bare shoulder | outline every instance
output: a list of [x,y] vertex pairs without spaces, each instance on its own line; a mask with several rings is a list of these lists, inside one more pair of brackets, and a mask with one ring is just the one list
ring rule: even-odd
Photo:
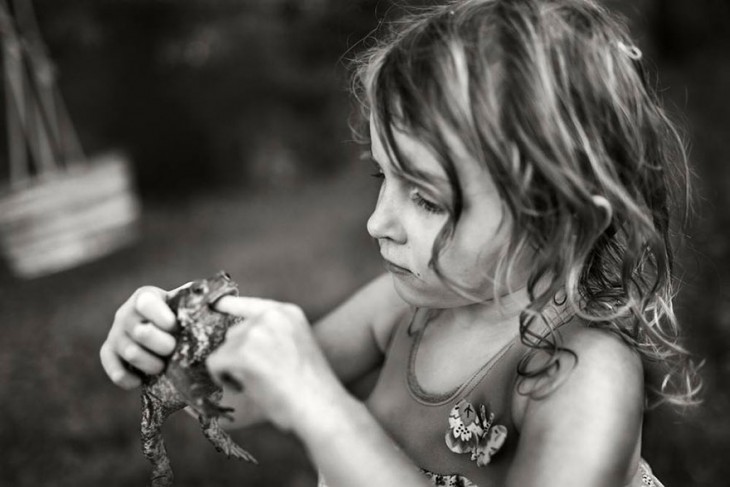
[[[611,401],[634,403],[637,397],[643,397],[643,367],[638,353],[616,335],[604,330],[578,325],[560,329],[563,351],[559,353],[558,367],[549,375],[521,380],[519,386],[515,391],[517,409],[516,419],[522,418],[531,396],[535,397],[566,394],[576,398],[585,395],[591,397],[603,397]],[[532,370],[546,363],[548,356],[546,352],[536,352],[527,369]]]
[[609,331],[581,326],[574,326],[563,333],[565,348],[572,351],[575,355],[575,376],[572,380],[576,381],[576,386],[587,393],[605,395],[616,397],[616,401],[624,399],[632,404],[637,397],[642,398],[639,402],[643,404],[644,385],[643,380],[643,368],[641,360],[637,352],[617,335]]
[[643,394],[643,369],[641,360],[637,352],[617,335],[609,331],[580,325],[570,326],[560,333],[564,341],[564,348],[574,354],[574,378],[568,380],[576,380],[576,386],[592,389],[594,393],[598,392],[613,393],[620,391],[631,391]]
[[[632,348],[613,333],[576,324],[561,330],[563,351],[559,355],[558,367],[549,375],[522,381],[514,393],[513,416],[522,436],[520,448],[522,455],[533,456],[537,462],[529,468],[533,471],[553,461],[568,465],[562,474],[554,473],[549,475],[581,475],[584,480],[595,477],[598,485],[611,478],[620,483],[629,475],[640,444],[644,399],[643,369],[640,357]],[[535,358],[536,365],[547,357],[538,353]],[[568,479],[556,478],[556,484]]]

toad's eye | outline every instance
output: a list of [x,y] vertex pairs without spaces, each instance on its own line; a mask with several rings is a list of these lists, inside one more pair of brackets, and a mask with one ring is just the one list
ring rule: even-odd
[[197,285],[192,288],[192,292],[196,295],[201,295],[205,293],[205,287],[202,285]]

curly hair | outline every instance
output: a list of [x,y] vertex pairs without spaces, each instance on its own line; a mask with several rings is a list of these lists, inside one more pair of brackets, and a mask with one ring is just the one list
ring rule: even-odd
[[526,378],[548,373],[558,362],[562,348],[558,324],[546,318],[546,310],[558,301],[590,326],[613,331],[641,355],[646,377],[647,404],[652,405],[667,401],[679,405],[696,403],[700,380],[687,350],[680,344],[680,331],[672,304],[675,293],[672,245],[676,212],[684,208],[689,197],[686,154],[683,139],[646,80],[640,52],[633,44],[623,23],[591,0],[463,0],[413,13],[394,23],[386,37],[356,60],[355,90],[365,121],[371,118],[392,159],[393,166],[405,177],[419,180],[423,177],[400,156],[393,131],[404,130],[428,146],[443,168],[454,191],[446,203],[449,217],[434,243],[430,265],[442,279],[447,279],[439,266],[439,256],[458,224],[463,205],[455,155],[448,144],[449,134],[456,134],[471,157],[488,167],[510,217],[510,240],[497,267],[496,283],[508,282],[517,257],[528,248],[534,256],[527,287],[530,303],[520,316],[520,337],[527,346],[550,353],[551,360],[538,367],[531,367],[529,354],[520,364],[519,373]]

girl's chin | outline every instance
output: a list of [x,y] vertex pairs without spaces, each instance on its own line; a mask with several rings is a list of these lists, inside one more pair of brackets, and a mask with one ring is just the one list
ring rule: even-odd
[[472,303],[462,297],[457,295],[444,284],[440,283],[433,285],[423,280],[418,279],[413,276],[405,276],[398,274],[391,274],[393,280],[394,288],[403,301],[414,307],[436,309],[441,309],[458,307],[467,305]]

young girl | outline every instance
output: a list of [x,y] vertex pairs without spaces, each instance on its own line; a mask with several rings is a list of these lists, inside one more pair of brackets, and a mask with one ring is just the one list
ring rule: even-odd
[[[672,306],[673,295],[670,214],[685,171],[682,144],[643,77],[641,54],[618,23],[591,0],[461,0],[399,22],[391,35],[366,55],[358,79],[369,125],[370,150],[381,185],[377,204],[366,228],[379,245],[388,273],[371,282],[312,328],[298,306],[258,298],[224,297],[217,303],[218,310],[245,318],[206,363],[214,377],[223,384],[240,426],[264,419],[299,436],[329,486],[423,486],[427,485],[530,486],[661,486],[640,456],[642,417],[645,407],[667,401],[681,405],[696,401],[697,381],[686,352],[678,343],[678,328]],[[166,291],[144,286],[120,307],[100,357],[113,382],[128,389],[140,384],[126,364],[148,374],[159,373],[174,346],[174,318],[164,301]],[[343,386],[376,371],[375,387],[362,403]]]

